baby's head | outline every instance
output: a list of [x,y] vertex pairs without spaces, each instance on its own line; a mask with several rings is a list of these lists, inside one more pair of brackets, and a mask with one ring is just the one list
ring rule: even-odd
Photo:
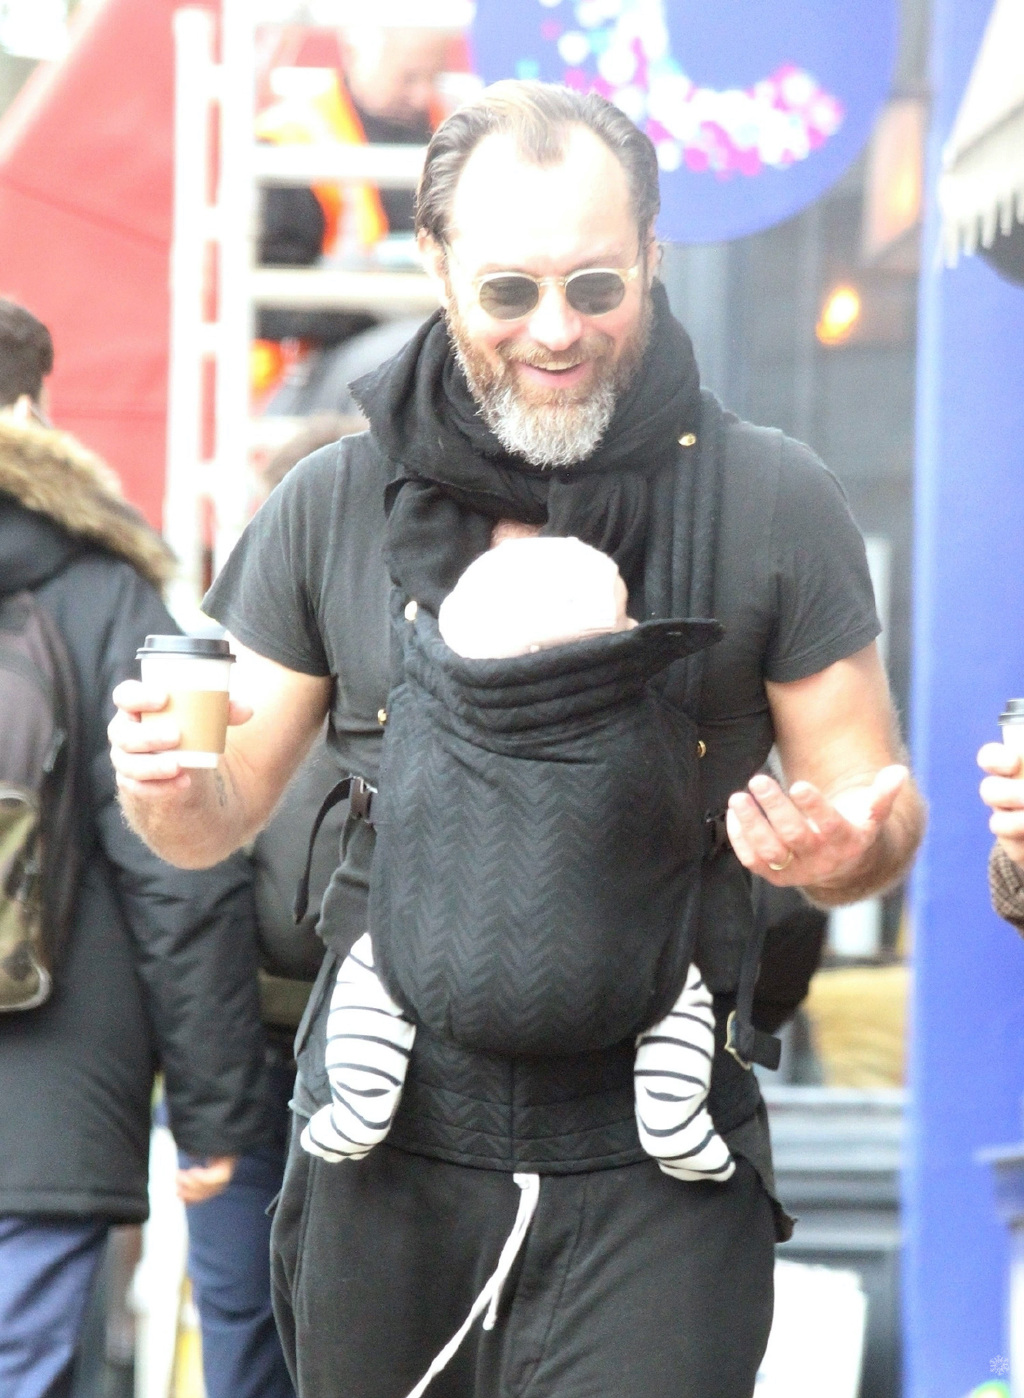
[[439,628],[443,639],[456,652],[468,658],[506,658],[598,634],[625,630],[637,624],[626,615],[627,589],[612,558],[576,538],[544,537],[510,538],[478,557],[465,571],[439,609]]

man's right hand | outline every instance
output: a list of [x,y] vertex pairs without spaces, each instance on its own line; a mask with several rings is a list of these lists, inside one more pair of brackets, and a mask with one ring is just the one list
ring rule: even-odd
[[107,728],[122,807],[131,826],[159,856],[178,867],[197,869],[217,864],[262,829],[291,777],[323,725],[333,691],[332,679],[289,670],[229,637],[235,661],[231,687],[252,704],[231,700],[227,748],[215,769],[183,769],[176,755],[182,736],[171,714],[141,722],[142,715],[162,715],[168,695],[133,680],[119,684],[113,697],[118,710]]
[[988,774],[979,785],[982,801],[993,810],[988,826],[1013,862],[1024,866],[1024,765],[1020,754],[1000,743],[984,744],[977,756],[978,765]]
[[[169,713],[165,719],[142,724],[141,715],[159,713],[167,707],[167,693],[145,686],[136,680],[127,680],[118,685],[112,694],[117,710],[107,729],[111,750],[111,756],[120,790],[144,801],[161,801],[170,793],[187,790],[195,773],[183,768],[174,753],[182,741],[179,726]],[[254,712],[250,706],[231,700],[229,707],[228,725],[238,726],[248,722]]]

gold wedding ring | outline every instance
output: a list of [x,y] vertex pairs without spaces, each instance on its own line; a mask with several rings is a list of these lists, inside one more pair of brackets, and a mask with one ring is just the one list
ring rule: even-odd
[[791,849],[787,851],[786,859],[781,863],[768,862],[768,868],[774,872],[780,872],[788,868],[794,858],[794,853]]

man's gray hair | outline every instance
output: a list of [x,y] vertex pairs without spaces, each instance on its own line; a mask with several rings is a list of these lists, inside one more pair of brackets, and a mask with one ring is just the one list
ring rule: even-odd
[[544,168],[564,160],[567,140],[574,126],[584,126],[602,140],[619,160],[627,177],[633,211],[642,238],[661,208],[657,158],[652,142],[615,105],[596,94],[582,94],[567,87],[533,81],[504,80],[489,87],[477,99],[460,108],[444,121],[430,141],[416,197],[416,232],[426,232],[441,245],[447,242],[454,191],[463,167],[480,140],[492,134],[512,134],[519,154]]

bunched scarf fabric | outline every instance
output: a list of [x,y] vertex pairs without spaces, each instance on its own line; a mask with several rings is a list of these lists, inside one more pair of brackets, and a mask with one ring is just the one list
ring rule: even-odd
[[681,434],[696,431],[701,405],[699,375],[689,335],[671,314],[663,286],[655,280],[652,287],[653,317],[649,346],[633,383],[621,394],[608,429],[595,451],[582,462],[563,468],[538,468],[507,452],[483,420],[452,347],[442,311],[432,315],[397,356],[351,386],[369,421],[372,434],[394,470],[384,499],[388,515],[386,549],[391,578],[404,593],[434,613],[467,566],[489,547],[493,523],[503,518],[540,526],[541,534],[577,537],[613,557],[631,593],[641,574],[651,526],[654,476],[672,460]]

